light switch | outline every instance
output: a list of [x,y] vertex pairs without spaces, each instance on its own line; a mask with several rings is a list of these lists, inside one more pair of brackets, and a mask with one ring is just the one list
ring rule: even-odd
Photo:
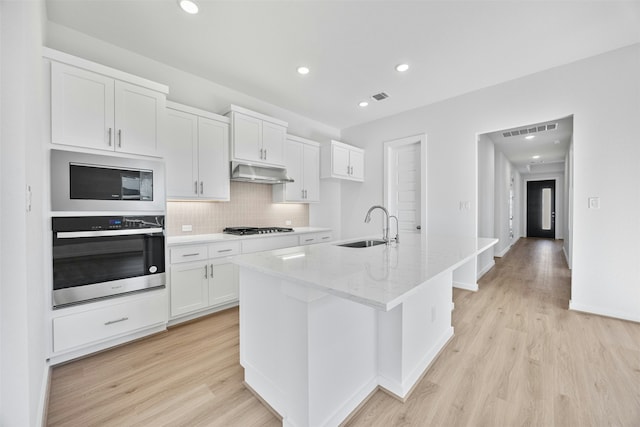
[[182,231],[185,232],[191,232],[192,230],[192,225],[182,225]]
[[589,209],[600,209],[600,198],[598,197],[589,197],[588,200],[588,205]]

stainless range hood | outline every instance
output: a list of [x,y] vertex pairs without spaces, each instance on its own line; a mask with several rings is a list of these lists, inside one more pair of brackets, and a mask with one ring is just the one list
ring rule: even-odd
[[231,181],[237,181],[270,184],[275,184],[293,182],[295,181],[288,177],[286,169],[282,168],[262,166],[235,162],[231,162]]

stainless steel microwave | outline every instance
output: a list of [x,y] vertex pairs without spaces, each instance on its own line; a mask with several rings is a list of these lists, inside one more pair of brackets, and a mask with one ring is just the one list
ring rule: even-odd
[[127,158],[58,150],[51,150],[51,202],[53,211],[111,211],[134,212],[140,211],[155,212],[165,212],[164,178],[164,164],[160,161]]

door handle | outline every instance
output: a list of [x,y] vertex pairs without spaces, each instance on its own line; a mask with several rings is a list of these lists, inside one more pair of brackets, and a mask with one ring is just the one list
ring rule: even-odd
[[118,147],[121,148],[122,144],[122,137],[121,135],[122,133],[120,128],[118,131]]
[[113,128],[109,127],[108,132],[108,145],[111,146],[112,146],[112,129]]

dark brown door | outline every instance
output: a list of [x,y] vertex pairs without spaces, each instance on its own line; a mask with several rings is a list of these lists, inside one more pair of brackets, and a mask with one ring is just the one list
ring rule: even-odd
[[539,181],[527,181],[527,237],[555,238],[555,180],[543,180]]

